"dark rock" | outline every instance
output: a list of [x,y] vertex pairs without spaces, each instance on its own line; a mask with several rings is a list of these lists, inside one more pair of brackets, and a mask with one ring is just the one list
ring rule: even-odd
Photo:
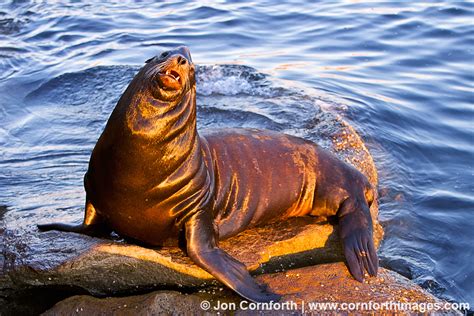
[[180,314],[181,315],[196,315],[200,310],[200,304],[203,299],[196,295],[188,295],[177,292],[169,291],[158,291],[150,294],[120,298],[112,298],[98,299],[91,296],[73,296],[57,304],[42,315],[70,315],[72,314],[93,316],[97,315],[161,315],[165,314],[170,315]]

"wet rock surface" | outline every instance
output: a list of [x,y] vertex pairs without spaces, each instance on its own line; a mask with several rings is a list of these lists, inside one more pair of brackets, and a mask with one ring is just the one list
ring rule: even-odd
[[[289,271],[257,276],[258,280],[267,284],[271,290],[283,295],[279,305],[273,305],[274,311],[266,310],[272,306],[257,306],[241,300],[238,296],[223,288],[214,287],[185,294],[174,291],[157,291],[142,295],[117,298],[108,298],[100,299],[84,295],[71,297],[60,302],[43,315],[67,315],[72,313],[86,315],[120,314],[125,315],[144,315],[170,313],[183,314],[199,314],[234,313],[238,315],[255,314],[256,311],[266,314],[273,314],[277,312],[284,314],[292,313],[297,315],[302,313],[331,314],[330,310],[344,314],[349,312],[349,304],[346,308],[342,303],[354,303],[350,307],[355,307],[357,303],[366,303],[371,302],[372,306],[362,306],[350,312],[360,314],[386,313],[413,314],[431,312],[423,308],[429,304],[438,304],[442,306],[445,302],[439,300],[405,278],[391,271],[381,268],[377,277],[368,278],[363,284],[354,280],[347,271],[343,263],[331,263],[290,270]],[[404,309],[381,310],[375,306],[387,302],[397,302],[411,304],[411,309]],[[450,310],[438,310],[438,314],[460,314]],[[326,303],[333,303],[333,305],[323,305]]]

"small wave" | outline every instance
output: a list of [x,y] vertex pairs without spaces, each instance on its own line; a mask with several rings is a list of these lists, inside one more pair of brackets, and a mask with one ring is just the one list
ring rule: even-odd
[[26,24],[29,20],[26,18],[11,17],[8,13],[2,12],[0,10],[0,34],[3,35],[11,35],[19,32],[25,23]]
[[227,95],[234,95],[243,94],[258,95],[267,94],[271,91],[264,86],[265,75],[259,73],[252,67],[237,65],[210,65],[206,66],[199,66],[197,74],[197,93],[207,96],[214,94]]

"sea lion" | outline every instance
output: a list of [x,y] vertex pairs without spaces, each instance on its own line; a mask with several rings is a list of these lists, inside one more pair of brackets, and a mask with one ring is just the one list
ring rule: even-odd
[[55,224],[38,225],[40,229],[78,232],[92,235],[112,230],[123,236],[151,245],[160,245],[169,240],[177,240],[184,235],[188,256],[199,266],[246,299],[261,302],[278,300],[279,296],[266,290],[251,277],[244,265],[219,248],[218,240],[232,236],[250,227],[277,219],[306,215],[325,216],[338,216],[339,232],[350,273],[361,282],[366,269],[370,275],[377,275],[378,261],[372,238],[372,221],[369,208],[374,199],[374,191],[367,178],[354,168],[340,160],[314,143],[303,139],[266,130],[246,129],[220,129],[203,131],[199,136],[196,125],[196,93],[195,70],[188,47],[179,47],[148,60],[132,81],[118,102],[92,153],[85,179],[86,201],[84,222],[79,225]]

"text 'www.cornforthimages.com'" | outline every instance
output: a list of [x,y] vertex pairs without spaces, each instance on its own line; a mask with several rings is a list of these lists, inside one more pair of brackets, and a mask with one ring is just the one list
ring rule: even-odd
[[212,303],[205,300],[201,302],[201,309],[207,311],[234,311],[238,310],[261,311],[298,311],[302,312],[317,311],[389,311],[393,312],[410,311],[423,313],[441,311],[466,311],[470,309],[469,303],[433,302],[399,302],[395,301],[379,302],[352,302],[348,303],[342,302],[307,302],[301,301],[297,302],[291,301],[281,302],[255,303],[246,301],[242,301],[238,303],[217,301]]

